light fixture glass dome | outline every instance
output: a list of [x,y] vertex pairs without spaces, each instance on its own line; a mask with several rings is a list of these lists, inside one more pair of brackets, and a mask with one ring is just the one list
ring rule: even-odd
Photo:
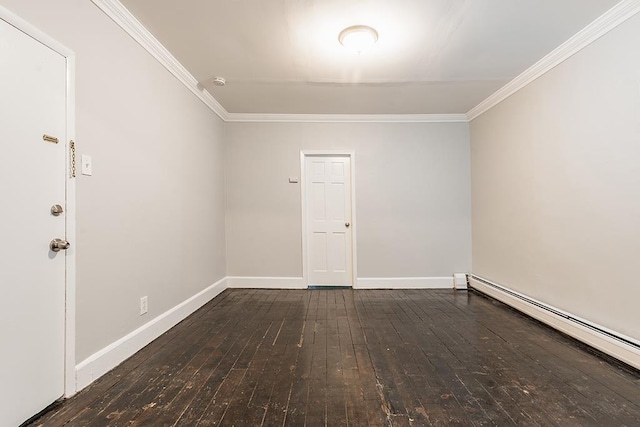
[[375,44],[378,39],[378,33],[374,28],[363,25],[356,25],[348,27],[341,31],[338,38],[341,44],[347,48],[354,51],[359,54],[360,54]]

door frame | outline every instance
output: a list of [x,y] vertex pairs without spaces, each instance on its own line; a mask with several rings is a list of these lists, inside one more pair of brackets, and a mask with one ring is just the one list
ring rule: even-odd
[[306,287],[309,287],[308,261],[308,242],[307,203],[306,184],[307,180],[306,161],[306,157],[347,157],[350,159],[351,199],[351,230],[352,234],[351,238],[352,288],[357,288],[357,236],[356,232],[357,228],[356,213],[356,185],[355,150],[300,150],[301,176],[300,182],[301,194],[302,232],[302,262],[303,282]]
[[66,61],[66,125],[65,146],[66,153],[65,176],[66,212],[65,217],[66,239],[73,244],[65,253],[65,316],[64,347],[65,351],[64,362],[64,397],[70,397],[76,393],[76,380],[75,372],[76,360],[75,356],[76,306],[76,184],[75,179],[71,177],[70,141],[75,140],[75,113],[76,109],[75,96],[75,53],[39,29],[4,7],[0,5],[0,19],[26,34],[64,57]]

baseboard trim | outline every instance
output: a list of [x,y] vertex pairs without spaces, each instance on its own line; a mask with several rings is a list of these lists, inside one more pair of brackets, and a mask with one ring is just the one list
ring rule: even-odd
[[227,276],[227,288],[244,288],[267,289],[306,289],[307,286],[302,277],[263,277],[241,276]]
[[470,275],[469,280],[469,286],[478,291],[502,302],[554,328],[607,354],[635,368],[640,370],[640,347],[634,344],[635,340],[596,324],[589,322],[571,314],[555,308],[520,293],[476,275]]
[[[354,289],[453,289],[454,286],[453,277],[407,277],[403,278],[358,278]],[[242,276],[227,276],[227,288],[279,289],[307,289],[307,285],[302,277],[264,277]]]
[[190,315],[227,288],[227,278],[225,277],[202,291],[163,313],[137,329],[90,356],[76,366],[76,390],[79,391],[118,365]]
[[355,289],[453,289],[454,285],[453,276],[449,277],[413,277],[391,278],[358,278]]

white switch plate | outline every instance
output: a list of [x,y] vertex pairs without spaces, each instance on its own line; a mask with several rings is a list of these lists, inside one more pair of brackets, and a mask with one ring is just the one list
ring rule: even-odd
[[81,158],[81,171],[82,175],[92,176],[92,160],[91,156],[87,155],[82,155]]
[[289,177],[289,183],[297,183],[299,182],[299,178],[297,177]]

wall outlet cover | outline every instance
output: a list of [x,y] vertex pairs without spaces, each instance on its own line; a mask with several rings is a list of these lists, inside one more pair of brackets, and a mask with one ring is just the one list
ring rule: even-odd
[[148,297],[146,296],[140,298],[140,315],[143,315],[147,313],[148,311]]

